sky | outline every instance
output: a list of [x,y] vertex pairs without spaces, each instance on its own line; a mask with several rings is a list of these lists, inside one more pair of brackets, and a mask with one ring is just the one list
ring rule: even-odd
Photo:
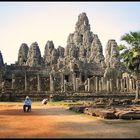
[[123,35],[131,31],[140,31],[140,2],[85,2],[81,2],[0,2],[0,50],[3,56],[4,62],[8,64],[13,64],[17,61],[18,57],[18,52],[20,47],[22,43],[27,43],[28,47],[34,42],[36,41],[40,48],[41,54],[43,57],[46,43],[48,40],[52,40],[56,48],[59,46],[66,47],[67,43],[67,38],[69,34],[75,32],[75,25],[78,19],[78,15],[83,12],[87,14],[91,28],[91,31],[95,34],[97,34],[100,40],[103,47],[104,52],[108,39],[115,39],[118,45],[121,43],[120,38]]

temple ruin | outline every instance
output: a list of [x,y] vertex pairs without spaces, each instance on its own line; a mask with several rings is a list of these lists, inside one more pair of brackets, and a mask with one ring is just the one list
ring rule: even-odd
[[123,98],[127,97],[131,98],[135,98],[136,85],[136,81],[131,75],[127,73],[126,69],[122,66],[119,58],[119,54],[117,42],[113,39],[108,40],[105,50],[105,57],[103,54],[103,47],[101,42],[97,34],[95,34],[91,31],[89,21],[87,15],[83,12],[78,16],[78,20],[76,23],[74,32],[69,34],[67,40],[67,44],[65,47],[59,46],[56,48],[52,40],[48,40],[45,46],[43,56],[41,54],[38,42],[33,42],[29,47],[26,43],[22,43],[20,47],[17,60],[14,64],[8,65],[5,62],[4,64],[2,54],[0,51],[0,97],[1,101],[7,101],[22,100],[26,95],[30,96],[34,100],[39,100],[45,97],[49,97],[49,99],[57,100],[70,99],[76,100],[81,99],[92,99],[96,97],[119,97]]

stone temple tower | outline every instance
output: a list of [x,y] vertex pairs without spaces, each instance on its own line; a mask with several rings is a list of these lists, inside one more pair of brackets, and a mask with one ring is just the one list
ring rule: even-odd
[[3,57],[1,51],[0,52],[0,67],[3,67],[4,65]]
[[18,56],[18,65],[23,66],[21,65],[26,65],[27,57],[29,48],[28,47],[26,43],[22,43],[19,49]]
[[43,58],[42,60],[40,49],[37,42],[33,42],[30,47],[28,54],[28,56],[26,65],[34,67],[36,66],[39,67],[37,66],[42,66],[43,62]]

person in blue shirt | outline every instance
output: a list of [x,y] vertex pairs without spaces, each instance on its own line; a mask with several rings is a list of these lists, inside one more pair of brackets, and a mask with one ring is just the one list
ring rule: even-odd
[[24,112],[28,112],[31,111],[31,106],[32,102],[30,98],[27,96],[26,97],[24,101],[23,110]]

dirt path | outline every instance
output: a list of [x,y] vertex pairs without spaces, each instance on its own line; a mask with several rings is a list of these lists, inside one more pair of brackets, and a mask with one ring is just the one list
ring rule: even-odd
[[33,106],[32,108],[32,112],[26,113],[25,114],[22,110],[22,106],[20,105],[14,105],[8,106],[4,105],[4,106],[0,105],[0,138],[140,138],[140,120],[134,120],[130,121],[126,120],[105,120],[82,114],[80,114],[67,110],[67,108],[63,106],[55,106],[47,104],[46,109],[41,106]]

